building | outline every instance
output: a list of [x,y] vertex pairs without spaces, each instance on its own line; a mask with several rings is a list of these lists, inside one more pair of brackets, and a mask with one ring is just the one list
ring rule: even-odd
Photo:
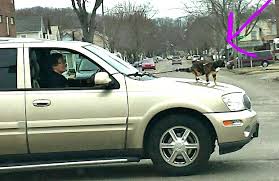
[[[82,41],[83,35],[82,30],[80,29],[66,29],[62,31],[61,36],[61,40],[64,41]],[[104,46],[103,43],[104,41],[103,34],[102,34],[97,31],[95,31],[93,43],[98,46],[102,47]],[[105,44],[107,48],[108,42],[108,37],[105,37]]]
[[243,38],[239,41],[239,42],[238,46],[249,51],[254,51],[270,49],[270,43],[272,43],[273,39],[276,38],[277,34],[277,29],[276,20],[274,19],[265,19],[263,20],[258,21],[256,25],[252,31],[249,35],[245,36],[244,35],[245,30],[243,31],[239,37]]
[[16,30],[16,37],[21,38],[28,38],[45,39],[49,39],[50,34],[49,30],[44,24],[43,18],[39,16],[22,16],[20,17],[16,17],[16,25],[17,23]]
[[0,37],[15,37],[16,35],[15,18],[14,20],[15,15],[15,11],[14,0],[0,0]]
[[51,29],[49,39],[52,40],[60,41],[61,39],[60,33],[60,29],[59,26],[50,26],[50,31]]

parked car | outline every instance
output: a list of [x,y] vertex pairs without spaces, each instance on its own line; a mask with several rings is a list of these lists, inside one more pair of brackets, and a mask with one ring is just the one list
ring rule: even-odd
[[192,62],[199,61],[200,61],[201,57],[200,55],[193,55]]
[[146,58],[148,59],[143,60],[142,67],[142,71],[149,69],[150,69],[156,70],[156,65],[152,58]]
[[136,68],[141,67],[142,64],[141,61],[137,61],[133,63],[133,66]]
[[194,58],[191,56],[187,56],[187,60],[192,60]]
[[[230,153],[240,149],[258,135],[259,126],[256,112],[252,109],[250,100],[245,91],[232,85],[220,83],[215,86],[210,86],[205,82],[197,82],[191,79],[171,78],[159,78],[152,75],[140,72],[128,63],[104,49],[86,42],[70,42],[24,39],[0,38],[0,65],[1,69],[0,100],[1,119],[0,130],[0,171],[21,171],[25,170],[63,168],[87,166],[97,164],[138,162],[142,159],[151,159],[155,167],[163,173],[177,176],[196,172],[207,163],[217,144],[220,154]],[[88,81],[84,81],[72,79],[68,80],[76,84],[58,88],[42,87],[40,80],[45,63],[50,63],[47,55],[53,50],[68,52],[68,54],[77,55],[82,60],[86,59],[99,68]],[[85,67],[94,67],[90,65]]]
[[157,56],[156,55],[155,60],[157,60],[157,62],[163,61],[165,59],[161,58],[163,57]]
[[[240,58],[239,59],[241,67],[251,67],[251,63],[253,67],[256,66],[261,66],[266,67],[271,64],[275,62],[273,58],[272,53],[270,50],[265,50],[263,51],[258,51],[254,52],[257,56],[256,58],[245,56],[244,56]],[[235,59],[227,62],[227,68],[230,69],[235,68],[233,67],[238,67],[238,61],[239,60]]]
[[172,59],[172,65],[178,64],[182,65],[182,59],[178,56],[174,56]]
[[167,60],[172,60],[173,58],[173,56],[171,55],[169,56],[167,56]]

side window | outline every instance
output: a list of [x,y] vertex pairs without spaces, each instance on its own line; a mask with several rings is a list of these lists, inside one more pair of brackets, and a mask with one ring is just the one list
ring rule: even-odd
[[11,89],[16,89],[17,87],[17,49],[0,49],[0,90]]
[[76,88],[97,88],[94,83],[94,75],[100,71],[104,71],[102,68],[91,60],[77,52],[72,52],[71,50],[49,49],[37,48],[39,49],[30,49],[30,60],[31,80],[32,88],[45,88],[49,89],[54,88],[63,88],[67,89]]

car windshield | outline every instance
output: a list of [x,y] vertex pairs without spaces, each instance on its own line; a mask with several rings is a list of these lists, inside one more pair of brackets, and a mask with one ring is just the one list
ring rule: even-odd
[[104,49],[96,46],[94,45],[88,45],[83,47],[96,55],[102,59],[107,63],[113,67],[114,68],[121,73],[126,75],[133,74],[139,71],[131,65],[115,55]]
[[81,59],[80,68],[79,66],[79,71],[96,71],[98,68],[96,65],[86,59],[82,60]]
[[144,62],[142,63],[154,63],[152,59],[146,59],[142,61]]

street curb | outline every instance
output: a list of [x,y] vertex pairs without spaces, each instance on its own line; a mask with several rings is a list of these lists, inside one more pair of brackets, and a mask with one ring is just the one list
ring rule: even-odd
[[279,69],[272,69],[258,70],[244,71],[228,70],[228,69],[224,71],[226,71],[231,72],[235,74],[242,75],[252,75],[256,74],[269,73],[274,73],[278,72],[279,74]]

